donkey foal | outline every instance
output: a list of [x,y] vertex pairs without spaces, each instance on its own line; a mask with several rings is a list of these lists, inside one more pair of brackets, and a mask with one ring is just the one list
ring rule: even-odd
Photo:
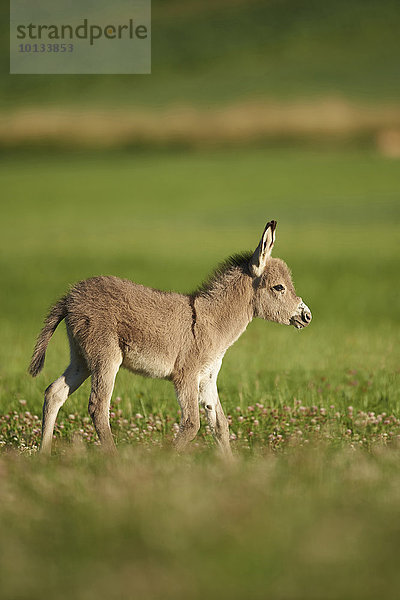
[[91,391],[88,410],[103,447],[110,451],[116,451],[109,423],[109,408],[116,375],[121,366],[144,376],[172,380],[181,410],[180,429],[175,441],[176,450],[182,450],[196,435],[200,426],[199,403],[204,406],[209,426],[222,452],[230,455],[228,424],[218,397],[217,378],[225,352],[240,336],[254,316],[303,329],[311,322],[311,312],[295,292],[288,267],[282,260],[270,257],[275,239],[276,221],[267,224],[256,251],[231,257],[218,269],[210,279],[191,295],[163,292],[114,277],[94,277],[76,284],[50,311],[36,344],[28,372],[35,377],[43,368],[47,345],[58,324],[65,318],[70,347],[70,364],[62,375],[46,389],[43,410],[41,452],[50,453],[54,427],[58,412],[69,396],[91,375]]

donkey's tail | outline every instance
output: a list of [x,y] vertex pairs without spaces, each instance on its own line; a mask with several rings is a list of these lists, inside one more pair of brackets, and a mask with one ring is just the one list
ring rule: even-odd
[[36,377],[42,369],[44,365],[46,350],[51,337],[59,324],[67,315],[66,300],[66,296],[58,301],[51,309],[45,321],[44,326],[38,337],[31,360],[28,370],[28,372],[32,377]]

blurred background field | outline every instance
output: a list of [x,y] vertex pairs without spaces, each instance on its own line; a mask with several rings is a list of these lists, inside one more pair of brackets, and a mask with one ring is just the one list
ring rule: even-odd
[[[400,197],[399,10],[396,2],[375,0],[326,3],[283,1],[153,2],[152,76],[8,76],[8,16],[1,20],[2,64],[0,107],[1,209],[0,232],[0,579],[3,598],[37,598],[47,572],[47,591],[53,598],[203,598],[356,598],[397,597],[398,580],[400,456],[399,333],[399,203]],[[121,455],[117,464],[98,455],[95,436],[86,412],[90,382],[83,384],[59,413],[53,461],[43,462],[37,457],[43,389],[67,366],[68,352],[63,324],[50,343],[44,371],[35,381],[25,373],[46,309],[75,281],[97,274],[113,274],[165,290],[192,291],[228,254],[255,247],[267,220],[278,219],[275,253],[292,268],[296,289],[313,311],[313,322],[305,332],[257,320],[226,355],[219,379],[220,398],[229,417],[236,462],[229,470],[214,457],[212,441],[204,425],[188,456],[176,457],[161,446],[172,439],[179,417],[171,383],[141,379],[123,371],[118,374],[110,417]]]
[[[243,150],[188,154],[181,153],[128,155],[32,158],[23,164],[13,158],[2,165],[2,187],[9,193],[9,202],[2,221],[2,271],[5,284],[1,315],[2,331],[19,344],[2,344],[2,385],[9,402],[28,397],[30,406],[39,411],[46,382],[57,376],[68,360],[68,350],[62,325],[57,332],[49,349],[46,370],[35,381],[21,377],[48,306],[61,296],[72,282],[97,274],[116,274],[151,286],[188,292],[195,288],[223,258],[236,251],[255,247],[265,221],[273,217],[279,221],[275,254],[284,258],[292,269],[298,292],[313,309],[313,326],[302,332],[259,321],[253,322],[241,340],[229,351],[221,375],[221,393],[228,406],[237,406],[239,387],[245,388],[251,400],[256,380],[261,379],[260,398],[267,388],[270,402],[277,401],[271,393],[276,375],[284,387],[297,380],[284,375],[294,370],[323,377],[327,372],[345,376],[348,370],[395,373],[398,363],[397,225],[399,184],[397,163],[370,152],[342,152],[283,149],[279,150]],[[135,400],[134,390],[146,389],[152,396],[174,397],[170,384],[146,381],[121,372],[116,391]],[[394,379],[390,395],[376,383],[366,392],[375,396],[370,403],[397,410],[399,400]],[[69,400],[67,411],[74,405],[85,410],[87,387]],[[292,391],[302,399],[303,378],[300,387]],[[367,404],[365,393],[359,397]]]
[[[36,147],[77,148],[203,146],[289,140],[367,143],[378,146],[383,152],[399,155],[400,112],[398,102],[400,84],[398,75],[400,14],[396,0],[338,0],[333,3],[318,3],[312,0],[272,0],[198,1],[155,0],[152,9],[152,75],[133,78],[122,76],[10,76],[3,81],[0,101],[0,143],[4,148],[23,147],[28,143]],[[4,71],[8,71],[8,22],[5,13],[2,28]]]
[[[400,17],[396,0],[354,0],[320,4],[310,0],[267,0],[199,1],[155,0],[152,4],[152,77],[140,76],[134,80],[123,76],[69,77],[13,77],[4,82],[3,106],[26,106],[27,101],[68,106],[71,102],[79,106],[85,101],[89,106],[131,106],[135,104],[158,107],[174,102],[192,105],[229,104],[235,101],[262,95],[267,98],[294,100],[302,96],[320,97],[331,94],[368,102],[389,101],[397,103],[399,91],[398,70],[398,33]],[[8,43],[7,8],[3,6],[2,37],[5,48]],[[4,72],[8,71],[7,54],[2,55]]]

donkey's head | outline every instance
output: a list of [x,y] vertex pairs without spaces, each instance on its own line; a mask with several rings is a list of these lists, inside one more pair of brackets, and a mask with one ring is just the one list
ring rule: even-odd
[[249,263],[250,272],[253,278],[255,315],[267,320],[289,325],[293,325],[298,329],[304,328],[311,322],[312,316],[309,308],[296,293],[293,284],[290,271],[285,262],[277,258],[271,258],[271,253],[275,240],[276,221],[271,221],[267,224],[260,241]]

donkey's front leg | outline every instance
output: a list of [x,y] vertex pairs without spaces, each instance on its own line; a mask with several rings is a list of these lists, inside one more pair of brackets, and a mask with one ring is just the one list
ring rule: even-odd
[[209,427],[218,445],[224,456],[231,457],[232,455],[229,439],[229,428],[227,420],[225,416],[218,396],[217,383],[217,377],[222,361],[218,361],[212,368],[212,369],[201,378],[199,388],[199,402],[205,409]]
[[174,443],[176,450],[181,451],[186,447],[188,443],[194,439],[198,432],[200,427],[200,421],[198,401],[198,377],[191,377],[174,382],[178,402],[181,409],[181,413],[180,428]]

